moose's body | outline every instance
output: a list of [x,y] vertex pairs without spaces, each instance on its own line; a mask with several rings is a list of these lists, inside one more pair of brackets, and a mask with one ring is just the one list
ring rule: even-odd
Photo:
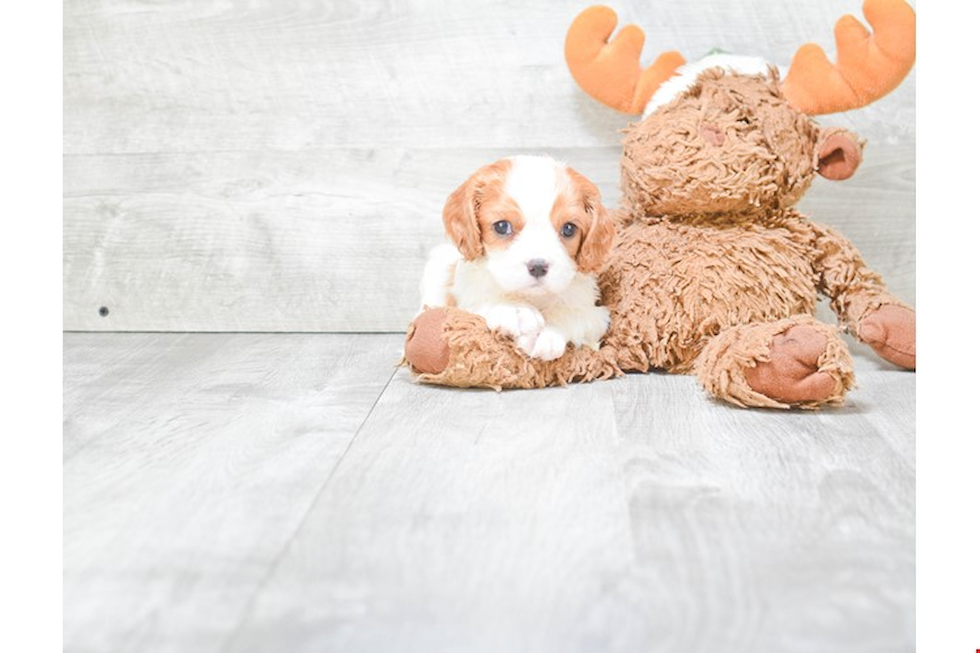
[[675,372],[689,372],[708,340],[729,327],[814,313],[818,289],[816,234],[804,218],[791,209],[760,223],[757,218],[741,220],[703,218],[698,220],[676,221],[666,218],[631,224],[624,229],[612,264],[601,274],[602,303],[611,308],[613,322],[605,341],[618,352],[617,361],[625,371],[645,371],[656,367]]

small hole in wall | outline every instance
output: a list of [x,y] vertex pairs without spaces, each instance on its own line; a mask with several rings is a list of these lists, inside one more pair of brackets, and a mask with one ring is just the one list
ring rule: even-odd
[[99,315],[103,317],[107,317],[108,316],[110,311],[109,311],[108,307],[104,306],[103,306],[98,309]]

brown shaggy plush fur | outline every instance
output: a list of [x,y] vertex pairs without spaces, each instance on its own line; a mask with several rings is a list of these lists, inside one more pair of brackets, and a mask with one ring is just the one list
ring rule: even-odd
[[[708,393],[740,406],[812,408],[839,403],[853,383],[852,361],[838,331],[813,319],[818,293],[828,296],[844,327],[857,337],[872,333],[876,351],[893,362],[914,368],[914,312],[888,293],[879,275],[867,268],[854,246],[836,231],[811,222],[793,208],[822,166],[833,164],[833,178],[847,178],[859,162],[861,142],[843,129],[825,130],[782,98],[775,70],[768,76],[743,76],[712,70],[702,73],[695,86],[626,131],[621,166],[622,207],[617,214],[619,229],[613,253],[600,273],[601,303],[611,310],[612,322],[600,350],[577,349],[550,363],[527,358],[507,337],[489,331],[481,318],[453,309],[436,309],[410,330],[405,357],[424,382],[463,387],[528,388],[599,379],[658,368],[677,373],[694,373]],[[434,370],[429,360],[443,361],[446,367]],[[428,330],[421,339],[415,327]]]

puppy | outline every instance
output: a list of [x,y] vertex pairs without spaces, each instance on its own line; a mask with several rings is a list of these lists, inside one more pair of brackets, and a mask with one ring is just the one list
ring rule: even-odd
[[615,228],[595,185],[580,174],[547,156],[517,156],[497,161],[478,170],[448,198],[442,215],[451,244],[439,246],[430,254],[421,285],[423,307],[454,306],[483,317],[491,329],[497,329],[514,338],[518,346],[532,357],[550,361],[563,355],[568,343],[596,348],[609,325],[609,310],[596,305],[599,293],[595,274],[612,248]]

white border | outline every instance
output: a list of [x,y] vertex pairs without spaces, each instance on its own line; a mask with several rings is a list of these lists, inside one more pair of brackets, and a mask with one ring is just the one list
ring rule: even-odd
[[916,194],[917,236],[917,527],[917,650],[972,652],[980,648],[980,443],[973,369],[980,359],[972,339],[977,328],[977,265],[980,260],[977,223],[980,218],[976,205],[978,143],[972,80],[966,68],[954,64],[970,49],[976,35],[973,21],[957,19],[950,4],[932,4],[917,7],[917,190]]
[[0,444],[0,514],[4,528],[0,541],[0,609],[4,624],[0,632],[0,651],[57,651],[62,646],[62,476],[61,472],[62,318],[61,265],[62,235],[62,6],[45,3],[18,3],[6,7],[0,29],[0,56],[3,62],[2,178],[5,237],[2,244],[4,345],[4,413],[6,425]]

